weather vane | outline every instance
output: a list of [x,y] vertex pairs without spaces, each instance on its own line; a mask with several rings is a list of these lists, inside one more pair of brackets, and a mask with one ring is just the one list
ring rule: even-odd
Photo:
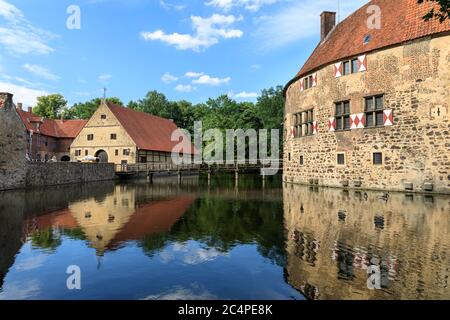
[[105,86],[103,89],[104,93],[103,94],[103,99],[106,100],[106,95],[107,89]]

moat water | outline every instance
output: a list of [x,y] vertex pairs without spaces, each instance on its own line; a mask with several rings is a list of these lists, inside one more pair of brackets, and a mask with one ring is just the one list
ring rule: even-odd
[[[231,176],[214,177],[210,186],[203,177],[185,177],[181,186],[170,179],[154,181],[152,185],[145,181],[109,182],[0,193],[0,299],[286,299],[291,300],[314,299],[450,299],[450,197],[395,194],[384,200],[378,192],[360,192],[284,185],[279,177],[271,177],[263,186],[260,176],[242,176],[237,189]],[[81,290],[68,290],[68,266],[79,267]],[[369,281],[368,270],[375,270]]]

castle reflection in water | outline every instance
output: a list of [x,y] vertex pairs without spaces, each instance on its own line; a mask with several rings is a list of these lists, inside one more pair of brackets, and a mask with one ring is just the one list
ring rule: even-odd
[[[288,282],[310,299],[450,299],[449,277],[450,273],[450,198],[436,196],[393,194],[388,198],[379,193],[340,190],[336,189],[320,189],[287,184],[284,188],[284,215],[287,242],[286,246],[287,256],[286,271]],[[379,282],[381,290],[370,290],[368,284],[368,269],[373,265],[381,271]]]
[[[218,179],[209,186],[196,177],[184,179],[181,186],[166,180],[150,184],[145,181],[128,183],[105,182],[79,186],[64,186],[47,189],[0,193],[0,298],[66,298],[65,275],[59,268],[74,262],[73,258],[64,254],[74,252],[87,274],[91,274],[91,288],[82,291],[80,298],[135,298],[141,286],[141,296],[176,297],[168,287],[187,298],[185,293],[193,291],[202,298],[247,299],[427,299],[450,299],[450,197],[392,193],[388,199],[379,192],[364,192],[316,188],[285,184],[275,178],[263,187],[260,178],[248,176],[236,189],[233,179],[225,180]],[[368,289],[368,270],[374,266],[380,270],[380,290]],[[92,255],[97,256],[98,263],[107,258],[109,274],[91,266]],[[109,277],[120,284],[121,293],[111,292]],[[32,286],[38,284],[41,290],[30,291]],[[135,273],[126,272],[131,268]]]

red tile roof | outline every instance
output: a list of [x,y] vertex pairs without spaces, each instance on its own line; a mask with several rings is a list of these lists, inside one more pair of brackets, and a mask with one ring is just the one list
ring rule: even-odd
[[[53,120],[44,118],[36,115],[30,112],[27,112],[22,110],[18,110],[19,115],[21,118],[28,131],[38,132],[41,134],[44,135],[57,138],[68,138],[72,139],[76,138],[81,130],[83,129],[87,122],[86,120]],[[40,123],[39,132],[37,129],[36,123]]]
[[[107,105],[136,144],[138,149],[142,150],[168,152],[172,152],[173,148],[180,142],[172,142],[171,137],[173,132],[179,128],[176,125],[173,121],[162,118],[146,113],[127,108],[108,102]],[[191,143],[185,148],[191,148],[195,153],[195,150]]]
[[[436,20],[425,21],[421,18],[429,11],[433,4],[429,2],[419,5],[416,0],[372,0],[347,18],[335,27],[324,41],[325,42],[319,44],[294,79],[290,81],[286,88],[293,82],[309,73],[327,65],[348,58],[379,49],[403,43],[412,40],[431,35],[450,31],[450,21],[446,20],[443,24]],[[367,21],[370,16],[367,12],[367,8],[371,5],[376,5],[380,7],[381,11],[381,29],[368,29],[367,25]],[[372,39],[368,44],[364,44],[363,40],[366,35],[370,35]]]

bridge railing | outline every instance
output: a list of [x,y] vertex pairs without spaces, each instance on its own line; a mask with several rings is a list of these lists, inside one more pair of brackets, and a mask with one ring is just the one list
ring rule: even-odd
[[275,160],[268,159],[270,160],[256,160],[236,161],[232,163],[225,162],[222,164],[213,163],[193,164],[177,164],[172,162],[168,163],[148,163],[126,164],[120,164],[116,165],[116,173],[128,173],[151,172],[165,172],[186,171],[190,170],[193,171],[225,170],[248,169],[256,169],[274,167],[283,168],[283,159]]

